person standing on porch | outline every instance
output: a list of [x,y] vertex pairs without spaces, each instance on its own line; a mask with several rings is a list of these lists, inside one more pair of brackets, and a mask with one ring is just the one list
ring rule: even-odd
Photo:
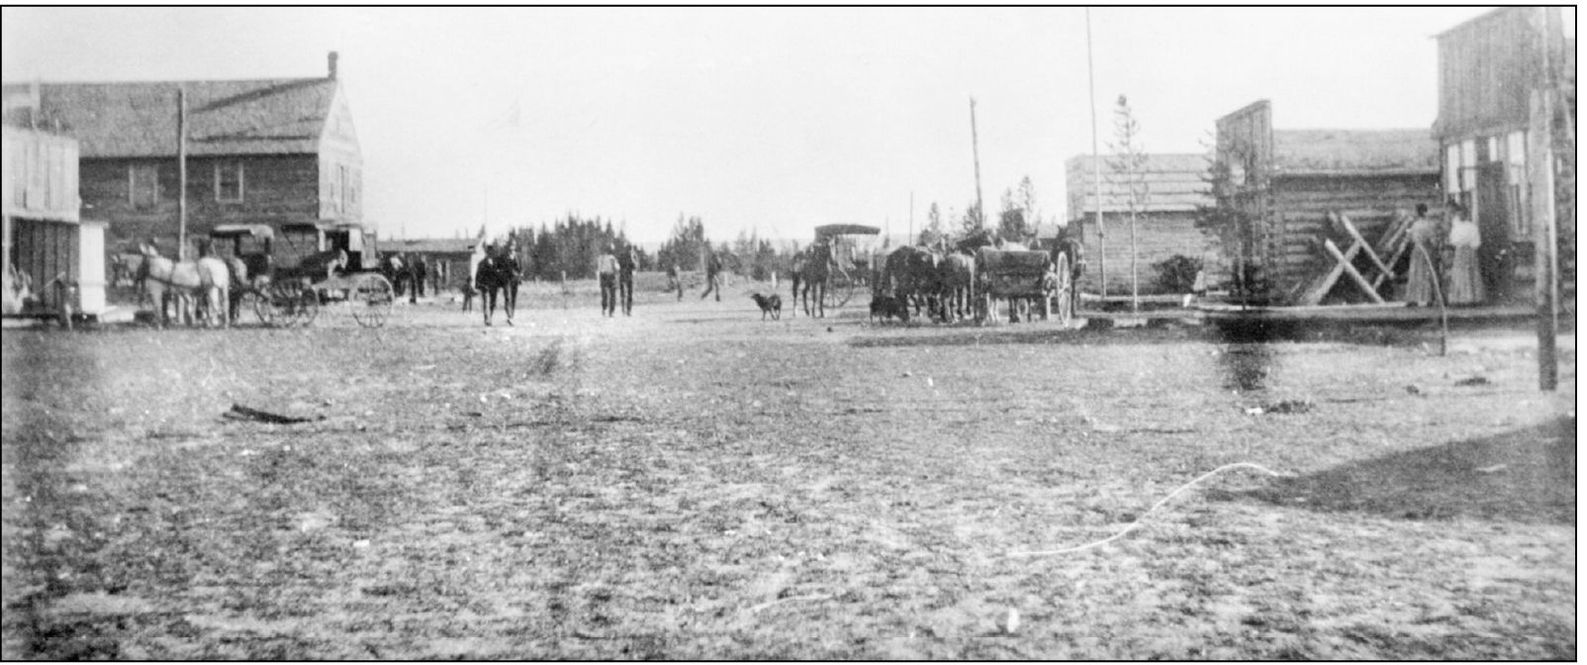
[[1428,306],[1437,304],[1437,281],[1441,272],[1443,235],[1438,221],[1427,216],[1427,206],[1419,203],[1416,208],[1416,218],[1409,230],[1412,247],[1404,300],[1411,306]]
[[1481,246],[1480,232],[1476,223],[1470,219],[1462,206],[1456,203],[1450,205],[1451,223],[1448,242],[1455,252],[1450,266],[1449,289],[1446,301],[1452,305],[1468,305],[1482,303],[1487,297],[1477,254]]

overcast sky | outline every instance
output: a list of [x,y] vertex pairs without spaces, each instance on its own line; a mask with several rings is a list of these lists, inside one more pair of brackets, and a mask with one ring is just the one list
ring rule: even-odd
[[[631,238],[664,240],[680,214],[701,216],[712,239],[729,240],[743,229],[781,238],[808,239],[817,224],[841,222],[888,226],[901,235],[913,218],[918,231],[931,201],[960,212],[976,197],[968,98],[977,100],[982,188],[990,211],[1004,190],[1031,176],[1044,221],[1065,216],[1065,160],[1091,151],[1085,10],[1077,8],[959,9],[663,8],[341,9],[261,8],[75,9],[3,9],[3,79],[85,81],[323,77],[327,51],[336,50],[363,152],[367,218],[387,236],[449,236],[487,221],[493,235],[519,224],[541,224],[571,211],[624,223]],[[1149,152],[1202,152],[1217,117],[1258,99],[1271,99],[1278,128],[1429,128],[1436,115],[1436,45],[1433,36],[1487,10],[1464,8],[1100,8],[1092,10],[1097,108],[1103,151],[1112,135],[1110,109],[1120,93],[1128,95]]]

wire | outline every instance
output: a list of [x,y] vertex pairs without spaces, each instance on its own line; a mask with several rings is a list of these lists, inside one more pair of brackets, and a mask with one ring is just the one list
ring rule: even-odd
[[1074,553],[1101,546],[1123,537],[1140,526],[1145,518],[1182,492],[1211,477],[1228,470],[1239,468],[1247,468],[1260,471],[1274,477],[1294,477],[1294,474],[1280,473],[1258,464],[1246,462],[1241,462],[1221,466],[1200,476],[1176,489],[1160,500],[1123,530],[1105,539],[1082,545],[1063,549],[1042,551],[1021,551],[1011,552],[1007,555],[1012,557],[1025,556],[1041,556]]

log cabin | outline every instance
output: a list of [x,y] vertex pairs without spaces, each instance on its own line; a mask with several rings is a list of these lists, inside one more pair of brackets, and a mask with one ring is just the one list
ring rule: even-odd
[[[1323,241],[1345,248],[1350,241],[1329,215],[1347,216],[1361,236],[1373,244],[1386,235],[1394,219],[1424,204],[1436,213],[1442,208],[1437,144],[1427,129],[1345,130],[1321,129],[1283,130],[1273,128],[1271,102],[1262,99],[1217,120],[1216,148],[1211,173],[1214,225],[1222,230],[1223,248],[1237,273],[1248,275],[1243,283],[1236,285],[1244,297],[1273,304],[1294,304],[1319,275],[1326,274],[1336,263]],[[1315,301],[1348,302],[1362,297],[1349,282],[1341,281],[1329,292],[1315,293]],[[1391,280],[1376,286],[1385,293],[1374,299],[1393,299],[1395,283]],[[1369,264],[1363,257],[1357,265],[1360,272],[1369,273]]]
[[337,53],[329,53],[327,76],[311,78],[88,83],[37,82],[4,86],[7,123],[47,129],[76,139],[80,146],[80,192],[82,217],[108,221],[111,242],[121,246],[159,237],[167,248],[173,248],[179,225],[179,89],[185,92],[187,229],[189,238],[200,238],[218,224],[345,223],[362,221],[362,158],[348,101],[337,77]]

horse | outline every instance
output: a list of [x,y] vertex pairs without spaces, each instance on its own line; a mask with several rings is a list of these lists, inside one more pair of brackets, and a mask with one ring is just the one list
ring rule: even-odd
[[973,313],[974,305],[975,260],[973,256],[955,251],[944,256],[939,266],[939,284],[941,288],[941,305],[944,321],[963,319]]
[[498,290],[502,293],[503,309],[509,326],[513,325],[512,321],[516,304],[519,267],[516,259],[510,254],[488,254],[479,264],[475,277],[475,287],[479,290],[481,309],[485,325],[490,326],[496,306]]
[[206,299],[208,316],[217,320],[222,328],[228,324],[225,308],[229,300],[230,272],[225,261],[211,256],[202,257],[196,261],[176,261],[160,256],[155,248],[144,244],[140,248],[143,258],[136,273],[136,282],[142,285],[144,294],[159,308],[159,321],[162,326],[169,324],[168,297],[177,298],[179,311],[187,322],[191,322],[191,311],[185,301],[189,296]]
[[885,261],[883,280],[891,290],[892,294],[907,306],[912,303],[917,317],[923,307],[928,316],[936,315],[939,309],[940,280],[939,273],[940,255],[923,247],[905,245],[890,253]]
[[831,244],[818,243],[808,247],[801,263],[797,258],[794,281],[796,299],[801,299],[807,315],[813,317],[824,317],[824,296],[827,290],[833,264]]

